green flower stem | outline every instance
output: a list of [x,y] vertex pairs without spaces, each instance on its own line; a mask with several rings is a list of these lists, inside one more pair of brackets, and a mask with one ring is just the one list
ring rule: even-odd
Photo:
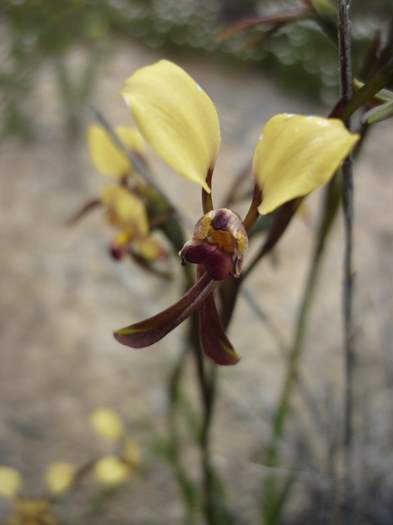
[[174,367],[171,372],[168,383],[169,397],[169,406],[167,414],[167,421],[170,445],[170,458],[174,471],[175,478],[187,512],[187,522],[191,525],[195,522],[195,515],[197,508],[197,492],[194,483],[187,474],[187,470],[183,465],[181,458],[182,444],[177,422],[179,413],[181,409],[181,405],[179,401],[180,397],[181,381],[189,351],[189,347],[186,345],[179,355]]

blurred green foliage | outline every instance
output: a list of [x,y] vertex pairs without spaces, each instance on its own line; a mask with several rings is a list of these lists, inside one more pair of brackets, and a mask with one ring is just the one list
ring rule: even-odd
[[[292,9],[302,4],[294,1],[249,0],[242,2],[229,0],[172,0],[3,0],[0,5],[0,26],[3,37],[0,47],[3,57],[0,73],[1,104],[0,109],[2,120],[1,136],[17,134],[27,138],[32,136],[33,127],[31,123],[36,116],[28,106],[28,96],[36,84],[40,71],[48,64],[54,69],[58,90],[64,109],[66,126],[71,137],[78,132],[81,109],[89,102],[101,61],[117,41],[135,39],[150,47],[207,53],[217,53],[228,60],[254,63],[260,69],[273,71],[288,89],[329,102],[336,91],[337,66],[335,50],[314,22],[304,21],[281,28],[270,36],[271,27],[267,26],[244,32],[223,42],[217,41],[217,35],[228,23],[243,17]],[[372,14],[362,17],[363,2],[357,2],[358,16],[354,26],[355,45],[363,47],[372,37],[384,14],[391,6],[391,0],[375,0]],[[76,47],[84,52],[84,60],[79,69],[70,68],[67,62],[69,51]]]

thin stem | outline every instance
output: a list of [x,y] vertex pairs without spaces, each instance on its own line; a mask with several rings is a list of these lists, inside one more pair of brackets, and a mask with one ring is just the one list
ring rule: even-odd
[[259,216],[258,207],[261,203],[263,198],[261,190],[255,181],[254,186],[253,197],[248,211],[243,222],[245,228],[248,233],[256,222]]
[[232,24],[221,32],[218,36],[218,40],[224,40],[242,31],[264,25],[274,25],[280,27],[286,24],[292,23],[308,18],[312,12],[309,8],[302,8],[297,10],[280,12],[275,14],[243,19]]
[[202,208],[204,213],[208,213],[210,211],[214,209],[214,207],[212,197],[212,189],[211,185],[212,181],[213,171],[214,168],[209,168],[206,178],[206,182],[210,188],[210,193],[208,193],[203,187],[201,196],[202,198]]
[[[203,326],[199,325],[200,320],[199,316],[194,316],[192,321],[196,331],[196,336],[193,340],[193,347],[196,360],[199,383],[201,393],[203,408],[203,415],[200,439],[201,462],[203,483],[204,512],[207,525],[214,525],[216,522],[216,493],[214,469],[211,461],[210,446],[210,433],[214,408],[217,376],[217,366],[213,363],[209,374],[207,374],[202,349],[200,343],[199,330],[203,330]],[[208,195],[203,189],[202,196],[202,200],[203,206],[205,206],[204,195]],[[204,273],[202,268],[198,266],[198,276]]]
[[[351,494],[351,481],[353,446],[353,383],[355,355],[353,317],[353,296],[354,292],[353,271],[353,232],[354,210],[354,193],[352,156],[347,158],[342,167],[343,181],[343,201],[345,242],[343,274],[343,302],[344,336],[345,373],[344,414],[344,434],[343,438],[345,470],[344,479],[344,502],[348,505]],[[352,97],[352,86],[351,31],[350,10],[351,0],[338,0],[338,35],[341,90],[342,99],[347,102]],[[347,127],[351,130],[351,121],[347,117],[346,122]],[[346,516],[347,522],[350,516]]]
[[217,522],[216,517],[217,513],[216,508],[216,502],[217,498],[214,468],[211,461],[210,440],[210,433],[212,426],[212,422],[216,398],[218,374],[218,369],[217,365],[213,364],[208,379],[208,395],[203,420],[201,434],[201,450],[202,458],[203,480],[205,515],[207,525],[215,525]]

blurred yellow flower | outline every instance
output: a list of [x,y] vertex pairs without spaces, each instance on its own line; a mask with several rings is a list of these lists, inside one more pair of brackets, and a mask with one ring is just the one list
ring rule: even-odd
[[94,469],[96,479],[100,482],[106,485],[113,486],[121,484],[126,481],[130,474],[130,470],[124,462],[117,457],[112,455],[108,455],[103,457],[99,460],[97,462]]
[[63,462],[54,462],[48,466],[45,475],[45,481],[48,488],[51,493],[57,495],[63,494],[65,492],[70,488],[74,480],[76,471],[76,467],[72,464]]
[[0,466],[0,496],[6,498],[14,498],[18,494],[22,487],[23,481],[21,476],[19,472],[15,469],[5,466]]
[[145,206],[142,200],[125,188],[118,186],[108,186],[102,191],[101,198],[102,202],[106,208],[106,215],[109,223],[114,226],[118,227],[121,231],[126,233],[130,238],[139,238],[144,237],[148,234],[149,228]]
[[[127,156],[122,152],[118,148],[113,142],[109,134],[101,126],[94,125],[89,128],[87,137],[88,141],[91,159],[95,167],[101,174],[119,178],[132,174],[134,170]],[[145,149],[145,144],[143,139],[139,132],[134,128],[118,127],[114,130],[122,142],[130,149],[142,154]]]
[[124,426],[122,420],[118,414],[111,409],[102,407],[97,409],[91,414],[90,421],[96,433],[108,440],[112,441],[116,441],[123,435],[124,431]]
[[132,439],[128,438],[125,443],[122,452],[122,456],[127,464],[131,469],[136,468],[140,464],[141,460],[141,453],[139,445]]

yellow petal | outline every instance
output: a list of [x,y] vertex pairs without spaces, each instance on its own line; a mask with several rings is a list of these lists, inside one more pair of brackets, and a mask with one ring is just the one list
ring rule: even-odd
[[126,82],[122,91],[123,98],[129,106],[140,131],[146,140],[160,157],[177,173],[204,187],[206,191],[210,191],[206,182],[206,178],[209,168],[213,168],[220,144],[220,133],[218,117],[214,104],[205,92],[182,68],[167,60],[162,60],[154,64],[137,70]]
[[100,436],[105,438],[109,440],[116,441],[123,435],[124,431],[124,426],[122,420],[118,414],[111,409],[107,408],[100,408],[91,413],[90,421],[94,429]]
[[19,472],[15,469],[4,466],[0,466],[0,497],[8,498],[12,498],[16,496],[20,490],[22,486],[22,478]]
[[[95,167],[101,174],[116,177],[121,177],[133,173],[133,168],[126,155],[119,150],[113,143],[108,133],[100,126],[94,125],[89,128],[88,133],[88,141],[91,159]],[[115,131],[123,143],[130,149],[143,154],[145,144],[143,138],[136,129],[123,127],[117,127]]]
[[143,237],[147,235],[149,228],[145,205],[141,199],[123,187],[117,186],[108,186],[101,192],[101,199],[107,210],[107,218],[111,224],[131,233],[137,237]]
[[130,474],[130,471],[126,464],[115,456],[109,455],[103,457],[96,462],[94,472],[97,480],[106,485],[113,486],[118,485],[126,481]]
[[53,494],[59,495],[65,493],[71,486],[74,480],[75,475],[76,471],[76,467],[70,463],[60,462],[54,462],[48,466],[47,470],[45,474],[45,481],[49,491]]
[[359,138],[359,135],[351,134],[340,120],[310,116],[279,114],[271,118],[265,126],[254,153],[253,166],[253,173],[263,193],[263,200],[258,209],[259,213],[264,214],[271,212],[283,203],[298,197],[304,196],[326,183],[334,174]]

